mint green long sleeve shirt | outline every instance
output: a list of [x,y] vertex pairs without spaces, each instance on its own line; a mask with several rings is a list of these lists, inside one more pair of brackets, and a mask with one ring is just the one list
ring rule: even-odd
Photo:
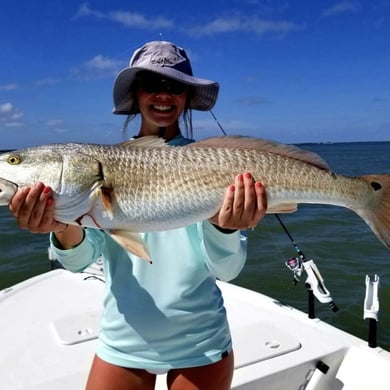
[[100,358],[110,363],[120,366],[156,370],[206,365],[220,360],[223,353],[232,349],[231,338],[222,296],[216,282],[216,278],[227,281],[235,277],[240,271],[244,264],[246,256],[246,238],[239,233],[225,234],[219,231],[208,222],[205,221],[182,228],[163,232],[144,233],[143,237],[148,247],[154,263],[150,264],[126,251],[121,247],[104,232],[96,229],[86,229],[84,241],[78,246],[69,250],[62,250],[52,245],[52,249],[57,259],[68,269],[75,272],[82,270],[98,258],[102,257],[106,283],[102,322],[97,353]]
[[[103,261],[105,276],[105,294],[97,354],[102,359],[112,364],[127,367],[155,370],[163,370],[204,365],[219,361],[224,353],[232,349],[231,337],[222,295],[216,283],[216,279],[229,281],[238,275],[246,260],[246,237],[238,231],[228,234],[222,233],[207,221],[204,221],[181,228],[162,232],[142,233],[143,237],[154,263],[150,264],[123,249],[105,232],[95,229],[85,229],[85,238],[75,249],[63,250],[56,247],[51,237],[51,248],[56,258],[68,269],[74,272],[80,272],[100,257]],[[188,143],[189,139],[179,138],[170,143],[175,145]]]

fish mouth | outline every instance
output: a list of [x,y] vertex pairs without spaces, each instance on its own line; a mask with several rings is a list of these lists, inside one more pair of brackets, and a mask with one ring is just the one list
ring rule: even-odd
[[2,178],[0,178],[0,205],[8,205],[8,203],[19,187],[16,183],[13,182]]
[[3,178],[0,178],[0,193],[2,190],[2,186],[9,187],[11,187],[15,189],[16,190],[18,189],[19,185],[14,182],[11,181]]

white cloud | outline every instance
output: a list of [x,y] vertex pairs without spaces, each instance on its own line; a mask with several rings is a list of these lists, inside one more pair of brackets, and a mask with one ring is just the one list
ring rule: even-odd
[[4,103],[0,105],[0,113],[4,114],[4,113],[6,114],[12,111],[13,110],[13,106],[12,104],[8,102],[9,103]]
[[1,85],[0,88],[0,90],[5,91],[9,91],[18,89],[18,85],[15,83],[11,83],[9,84]]
[[108,13],[108,18],[115,22],[118,22],[127,27],[136,27],[142,29],[167,29],[173,27],[173,22],[163,17],[148,18],[138,13],[118,11]]
[[356,2],[346,1],[342,2],[340,2],[326,9],[322,12],[321,16],[326,17],[330,17],[346,13],[355,13],[359,11],[360,9],[360,4]]
[[63,120],[61,119],[52,119],[47,121],[47,125],[50,127],[54,127],[59,126],[63,124]]
[[135,27],[133,28],[152,30],[174,28],[192,36],[204,36],[221,33],[236,32],[242,31],[253,33],[259,35],[272,34],[273,36],[282,37],[292,31],[302,29],[303,27],[293,22],[281,20],[283,21],[266,20],[255,15],[242,15],[237,12],[231,16],[218,17],[208,22],[194,26],[186,26],[176,23],[172,20],[162,16],[148,16],[135,12],[117,10],[111,11],[105,13],[96,9],[92,9],[86,2],[80,6],[78,11],[73,19],[77,19],[83,17],[94,17],[98,19],[105,19],[122,25],[126,27]]
[[102,56],[101,54],[96,55],[96,56],[84,63],[84,66],[89,69],[92,69],[104,71],[115,71],[122,65],[123,61],[121,61]]
[[23,117],[25,115],[21,112],[19,111],[15,111],[11,113],[10,118],[12,120],[17,120]]
[[127,62],[122,60],[119,60],[111,58],[99,54],[86,61],[79,66],[71,69],[71,75],[75,77],[84,79],[88,80],[93,79],[106,77],[110,77],[117,74],[120,69],[126,66]]
[[24,113],[13,105],[12,103],[8,102],[0,104],[0,124],[6,127],[17,127],[22,126],[22,122],[20,120],[24,115]]
[[110,20],[113,22],[119,23],[127,27],[133,27],[141,29],[152,29],[154,30],[162,28],[166,29],[170,28],[174,25],[172,21],[166,18],[157,16],[158,17],[146,17],[140,13],[127,11],[122,11],[118,10],[105,13],[101,11],[91,8],[87,3],[83,3],[76,14],[73,19],[77,19],[83,17],[94,17],[100,19],[105,19]]
[[48,78],[45,78],[38,80],[34,82],[34,85],[39,86],[51,85],[56,84],[60,81],[59,80],[55,78],[50,77],[46,77]]
[[280,37],[284,36],[288,33],[293,31],[302,29],[303,27],[293,22],[287,21],[272,21],[263,19],[257,16],[237,15],[232,15],[234,16],[220,17],[208,23],[190,28],[188,31],[191,36],[200,36],[211,35],[220,33],[239,32],[246,32],[253,33],[257,35],[264,35],[268,34]]
[[23,123],[22,122],[18,122],[14,121],[15,122],[4,122],[4,126],[6,127],[10,127],[14,128],[15,127],[19,127],[23,126]]
[[93,16],[97,18],[103,18],[104,16],[105,15],[101,12],[96,10],[92,10],[87,3],[82,3],[78,11],[74,17],[72,18],[75,19],[86,16]]
[[57,134],[61,134],[67,132],[67,130],[64,126],[64,121],[61,119],[51,119],[47,121],[46,124],[50,129],[53,132]]

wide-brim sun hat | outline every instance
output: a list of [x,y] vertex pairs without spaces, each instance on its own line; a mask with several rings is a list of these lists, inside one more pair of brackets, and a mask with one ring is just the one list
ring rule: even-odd
[[114,106],[113,113],[118,114],[132,115],[140,112],[133,96],[132,87],[138,73],[142,71],[150,71],[172,79],[185,84],[191,87],[191,97],[189,103],[189,108],[202,111],[207,111],[212,109],[216,102],[219,89],[219,84],[213,81],[201,78],[194,77],[189,59],[184,49],[177,46],[170,42],[162,41],[153,41],[145,44],[140,48],[136,50],[130,60],[128,67],[120,71],[117,76],[114,83],[113,92]]

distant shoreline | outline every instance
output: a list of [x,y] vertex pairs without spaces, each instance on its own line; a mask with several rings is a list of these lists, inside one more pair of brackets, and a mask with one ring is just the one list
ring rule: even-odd
[[[289,143],[287,144],[291,144],[299,146],[312,145],[328,145],[349,144],[373,144],[386,143],[390,143],[390,140],[385,140],[383,141],[329,141],[311,142],[307,142]],[[0,150],[0,153],[4,153],[17,150],[18,149],[3,149],[5,150]],[[27,147],[22,148],[26,150]],[[31,146],[31,147],[35,147],[36,145],[35,146]],[[280,141],[275,140],[278,142]]]

